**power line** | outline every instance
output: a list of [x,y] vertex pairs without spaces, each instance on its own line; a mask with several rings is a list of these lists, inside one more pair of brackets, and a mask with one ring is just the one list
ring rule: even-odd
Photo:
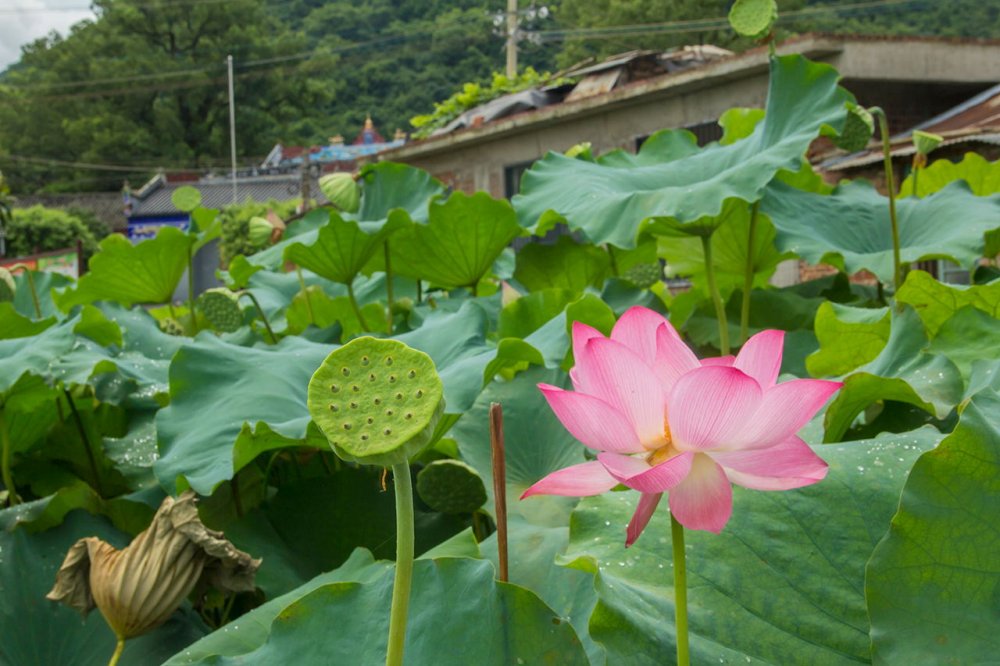
[[[151,9],[155,10],[189,6],[231,4],[242,0],[173,0],[169,2],[141,3],[129,4],[127,8],[142,9]],[[93,5],[40,7],[34,6],[10,7],[0,9],[0,14],[39,13],[52,13],[94,11]],[[272,4],[285,4],[290,0],[267,0]],[[113,5],[104,9],[115,9]]]

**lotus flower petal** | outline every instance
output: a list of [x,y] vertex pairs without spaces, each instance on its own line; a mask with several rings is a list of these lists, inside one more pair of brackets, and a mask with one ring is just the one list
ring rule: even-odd
[[599,398],[582,393],[567,391],[550,385],[540,384],[539,387],[556,416],[571,434],[586,446],[599,451],[614,451],[624,453],[636,453],[644,450],[629,420],[621,413]]
[[638,538],[649,522],[662,497],[662,493],[643,493],[641,497],[632,518],[629,523],[626,532],[626,547],[631,546]]
[[699,454],[694,457],[689,474],[681,483],[672,489],[669,494],[669,506],[672,513],[683,526],[690,529],[704,530],[720,533],[732,513],[732,490],[730,482],[722,468],[707,455]]
[[769,388],[775,384],[781,366],[784,331],[776,330],[765,330],[749,338],[741,349],[733,366],[757,380],[761,387],[765,389]]
[[778,384],[765,391],[755,414],[744,424],[744,428],[733,439],[730,446],[724,446],[719,448],[763,448],[777,444],[798,432],[842,385],[838,382],[823,380],[799,379]]
[[744,487],[760,490],[785,490],[813,484],[825,478],[829,466],[800,438],[793,435],[780,444],[763,449],[757,449],[709,454],[723,468],[730,481]]
[[727,445],[737,437],[757,410],[762,398],[762,392],[757,381],[735,368],[722,366],[704,366],[689,372],[679,379],[671,393],[668,416],[671,434],[676,447],[682,450],[705,450]]
[[644,459],[607,452],[598,455],[598,459],[615,479],[627,486],[645,493],[659,493],[675,486],[683,480],[689,472],[695,454],[683,453],[652,467]]
[[560,495],[581,497],[599,494],[605,492],[618,485],[618,481],[608,473],[604,466],[599,461],[591,461],[558,470],[541,479],[530,487],[521,495],[521,499],[538,494]]

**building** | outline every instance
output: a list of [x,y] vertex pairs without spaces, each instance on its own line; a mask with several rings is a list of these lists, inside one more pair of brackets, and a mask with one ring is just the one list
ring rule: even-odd
[[[652,133],[663,128],[688,128],[705,144],[719,136],[717,118],[731,107],[764,107],[767,88],[767,50],[761,47],[738,55],[710,47],[690,47],[661,55],[636,51],[570,72],[577,80],[573,85],[543,91],[548,95],[533,108],[509,104],[510,114],[467,112],[468,120],[445,132],[380,153],[374,158],[407,163],[425,169],[449,185],[464,191],[484,190],[497,197],[510,196],[518,190],[521,173],[549,150],[563,151],[580,142],[589,140],[597,153],[619,148],[633,151]],[[883,106],[893,127],[910,127],[951,108],[1000,82],[1000,43],[917,37],[872,37],[804,35],[778,45],[779,54],[796,53],[836,66],[843,78],[843,83],[864,106]],[[496,99],[488,104],[503,107],[504,103]]]
[[328,173],[338,171],[356,171],[359,160],[375,156],[382,152],[400,147],[405,143],[406,135],[398,129],[393,141],[386,141],[378,131],[369,115],[366,119],[365,124],[353,143],[345,144],[342,136],[331,137],[328,146],[284,146],[280,143],[275,145],[260,166],[261,171],[285,173],[299,171],[304,163],[316,165],[319,173]]

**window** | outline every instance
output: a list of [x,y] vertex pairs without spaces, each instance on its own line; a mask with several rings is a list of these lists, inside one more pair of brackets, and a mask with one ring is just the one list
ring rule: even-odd
[[527,161],[506,166],[504,169],[504,196],[509,199],[519,192],[521,178],[524,172],[529,169],[533,162]]

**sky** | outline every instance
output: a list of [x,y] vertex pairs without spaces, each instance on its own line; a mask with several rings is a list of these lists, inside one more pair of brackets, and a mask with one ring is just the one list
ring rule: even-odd
[[0,71],[20,59],[20,47],[54,30],[64,35],[68,33],[70,26],[83,19],[93,17],[93,12],[88,8],[90,0],[0,0]]

